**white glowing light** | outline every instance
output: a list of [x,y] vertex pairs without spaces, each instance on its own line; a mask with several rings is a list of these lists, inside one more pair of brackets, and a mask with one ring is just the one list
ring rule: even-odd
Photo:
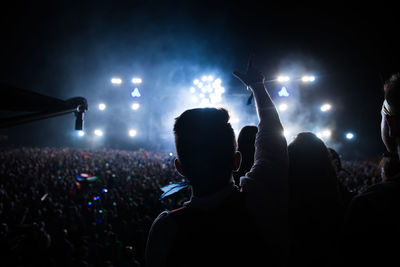
[[134,88],[134,89],[131,94],[131,95],[133,98],[137,97],[141,97],[141,95],[138,88]]
[[137,135],[137,131],[134,129],[130,129],[128,133],[130,137],[133,137]]
[[118,85],[122,83],[122,79],[118,78],[112,78],[111,81],[112,84],[118,84]]
[[286,87],[282,87],[280,91],[278,93],[279,96],[282,97],[288,97],[289,95],[288,91],[287,91]]
[[290,136],[290,132],[288,130],[284,130],[283,133],[284,137],[287,138]]
[[220,78],[215,78],[211,75],[204,75],[199,79],[194,80],[195,87],[191,87],[190,92],[196,95],[192,97],[191,96],[192,102],[197,103],[202,107],[216,106],[214,105],[222,101],[221,95],[225,92],[225,88],[221,86],[222,82]]
[[290,80],[290,77],[286,76],[278,76],[277,79],[278,82],[286,82]]
[[140,104],[136,102],[134,103],[132,103],[131,108],[133,110],[138,110],[140,108]]
[[141,84],[142,83],[142,79],[140,78],[135,78],[137,77],[133,78],[132,78],[131,82],[135,84]]
[[95,129],[97,130],[94,130],[94,134],[97,136],[103,136],[103,131],[99,129]]
[[331,130],[327,129],[326,129],[322,131],[322,136],[325,138],[330,138],[332,133]]
[[82,136],[81,137],[85,135],[85,132],[83,131],[79,131],[77,132],[78,136]]
[[302,79],[303,82],[311,82],[315,81],[315,77],[313,76],[303,76]]
[[173,154],[171,151],[169,154],[172,158]]
[[346,138],[349,140],[353,139],[354,138],[354,134],[350,132],[346,134]]
[[279,106],[279,110],[282,111],[286,111],[288,109],[288,105],[285,103],[281,103]]
[[99,110],[105,110],[106,109],[106,105],[104,103],[100,103],[98,106]]
[[325,104],[321,106],[320,110],[323,112],[325,112],[331,109],[331,105],[329,104]]

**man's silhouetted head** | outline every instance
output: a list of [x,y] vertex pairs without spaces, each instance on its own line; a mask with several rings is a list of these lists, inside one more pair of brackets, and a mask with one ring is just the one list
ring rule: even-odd
[[219,108],[198,108],[184,111],[176,120],[174,127],[175,142],[177,154],[177,159],[175,163],[178,171],[187,178],[192,186],[195,195],[207,195],[217,191],[231,182],[233,169],[238,168],[240,163],[240,154],[236,153],[236,144],[234,132],[229,122],[229,114],[225,109]]
[[383,143],[384,143],[388,151],[393,153],[397,153],[400,146],[400,121],[399,117],[400,111],[400,73],[392,75],[385,83],[384,88],[385,100],[382,107],[381,135]]

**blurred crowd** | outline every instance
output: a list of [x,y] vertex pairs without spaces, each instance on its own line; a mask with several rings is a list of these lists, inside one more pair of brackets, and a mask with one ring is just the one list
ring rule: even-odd
[[[177,199],[184,200],[188,193],[184,190],[173,197],[160,200],[161,192],[160,187],[169,183],[182,180],[175,171],[173,163],[174,157],[168,153],[140,151],[63,149],[49,148],[14,148],[0,150],[0,204],[2,261],[16,266],[143,266],[143,257],[148,231],[154,218],[164,209],[170,209],[182,204]],[[74,175],[82,173],[91,174],[98,177],[97,181],[79,183]]]
[[[2,148],[0,152],[0,193],[1,247],[3,261],[12,266],[144,266],[143,258],[148,231],[155,217],[163,210],[177,208],[190,197],[189,190],[185,189],[169,197],[160,200],[162,186],[183,180],[176,171],[174,165],[174,155],[165,152],[108,150],[90,150],[66,148]],[[342,168],[338,174],[339,181],[347,190],[355,195],[381,180],[378,165],[372,161],[342,161]],[[83,173],[95,175],[98,179],[92,182],[78,182],[75,175]]]

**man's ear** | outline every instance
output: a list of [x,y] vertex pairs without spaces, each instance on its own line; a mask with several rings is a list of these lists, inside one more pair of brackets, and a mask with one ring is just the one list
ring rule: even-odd
[[389,130],[388,132],[390,137],[394,137],[398,136],[398,129],[399,131],[397,124],[397,118],[394,116],[385,116],[385,119],[387,123]]
[[242,157],[240,152],[238,151],[236,151],[234,155],[234,159],[233,170],[235,172],[239,170],[241,163]]
[[176,158],[174,162],[175,167],[178,172],[181,176],[184,176],[184,174],[182,166],[179,160]]

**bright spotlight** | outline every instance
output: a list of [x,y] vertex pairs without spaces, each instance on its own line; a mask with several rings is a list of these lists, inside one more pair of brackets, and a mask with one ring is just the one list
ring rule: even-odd
[[140,108],[140,104],[136,102],[132,104],[131,107],[132,110],[138,110]]
[[278,82],[286,82],[290,80],[291,79],[287,76],[278,76],[277,79]]
[[141,95],[138,88],[133,88],[135,89],[131,92],[131,96],[134,98],[137,97],[141,97]]
[[325,112],[331,109],[331,105],[329,104],[325,104],[321,106],[320,110],[323,112]]
[[137,135],[137,131],[134,129],[130,129],[129,132],[129,136],[132,137],[136,136]]
[[322,131],[322,136],[326,138],[330,138],[332,133],[331,134],[331,130],[327,129],[326,129]]
[[199,103],[201,107],[213,106],[221,101],[222,99],[221,95],[225,92],[225,88],[221,86],[222,81],[218,78],[215,79],[213,75],[204,75],[199,79],[195,79],[193,83],[195,86],[190,88],[190,92],[195,95],[191,97],[193,103]]
[[281,103],[279,106],[279,110],[282,111],[286,111],[288,109],[288,105],[285,103]]
[[118,78],[112,78],[111,81],[112,84],[118,84],[118,85],[122,83],[122,79]]
[[290,132],[288,130],[284,130],[283,133],[284,137],[287,138],[290,136]]
[[279,96],[282,97],[288,97],[289,95],[288,91],[287,91],[286,87],[282,87],[280,91],[278,93]]
[[346,139],[350,140],[354,138],[354,134],[350,132],[346,134]]
[[85,132],[83,131],[79,131],[77,132],[78,136],[82,136],[81,137],[85,135]]
[[135,84],[141,84],[142,83],[142,79],[140,78],[132,78],[131,82]]
[[315,79],[315,77],[313,76],[303,76],[302,79],[303,82],[313,82]]
[[100,103],[98,106],[99,110],[105,110],[106,109],[106,105],[104,103]]
[[97,130],[94,130],[94,134],[97,136],[103,136],[103,131],[99,129],[95,129]]

